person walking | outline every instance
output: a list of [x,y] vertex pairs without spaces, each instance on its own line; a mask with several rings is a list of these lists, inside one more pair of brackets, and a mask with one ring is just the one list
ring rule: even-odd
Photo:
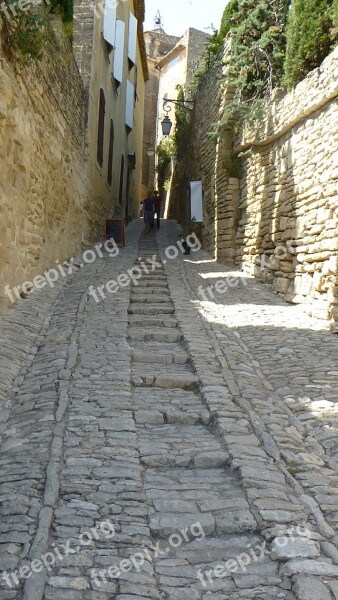
[[154,219],[154,199],[152,196],[151,190],[150,192],[149,190],[147,198],[144,199],[143,204],[143,210],[144,218],[145,230],[148,231],[150,230],[150,227]]
[[157,222],[157,229],[160,229],[161,206],[161,199],[157,190],[155,190],[154,193],[153,202],[154,200],[154,214],[156,214]]

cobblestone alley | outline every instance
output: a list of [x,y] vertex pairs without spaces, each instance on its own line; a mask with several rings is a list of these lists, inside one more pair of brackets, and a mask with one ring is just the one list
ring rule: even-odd
[[[0,316],[1,362],[0,372],[1,446],[0,600],[338,600],[338,461],[338,363],[338,337],[329,332],[327,323],[308,317],[301,306],[290,305],[264,285],[213,261],[207,253],[192,245],[190,256],[182,254],[175,222],[164,222],[160,232],[145,234],[141,219],[127,227],[127,246],[114,258],[107,253],[70,276],[18,303]],[[130,283],[129,269],[142,275]],[[119,277],[119,289],[108,283]]]

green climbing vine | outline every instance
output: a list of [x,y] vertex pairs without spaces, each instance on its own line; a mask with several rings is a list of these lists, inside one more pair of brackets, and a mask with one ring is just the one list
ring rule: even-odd
[[73,5],[73,0],[53,0],[46,5],[41,3],[40,5],[32,4],[21,5],[22,9],[14,2],[9,0],[5,0],[2,9],[3,14],[2,35],[2,42],[3,48],[6,54],[11,60],[20,62],[26,64],[33,60],[42,60],[45,50],[55,43],[55,34],[52,25],[52,16],[55,14],[60,14],[65,26],[66,35],[71,39],[72,35]]

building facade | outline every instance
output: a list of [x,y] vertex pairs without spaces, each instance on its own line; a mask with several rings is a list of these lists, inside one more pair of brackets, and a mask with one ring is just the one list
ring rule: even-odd
[[142,191],[143,197],[146,197],[147,191],[154,189],[156,174],[155,168],[156,154],[157,122],[160,71],[158,68],[158,63],[166,54],[172,50],[179,40],[179,37],[167,35],[160,25],[159,27],[153,30],[145,32],[145,40],[147,56],[149,79],[146,84],[145,91],[144,130],[143,139],[143,158],[142,181]]
[[93,208],[100,216],[100,226],[107,216],[121,216],[128,221],[137,216],[139,203],[141,199],[142,151],[145,82],[149,78],[143,31],[144,9],[144,0],[126,0],[122,2],[110,1],[93,3],[88,0],[74,0],[74,53],[84,84],[88,107],[87,140],[90,195]]
[[[157,62],[157,68],[159,71],[159,87],[158,100],[156,146],[160,143],[163,138],[161,122],[167,113],[163,109],[163,101],[165,98],[176,99],[181,88],[188,91],[206,44],[209,35],[193,28],[189,28],[185,34],[167,54]],[[173,125],[172,131],[174,131],[176,122],[174,106],[171,104],[170,119]]]
[[46,284],[43,273],[70,258],[79,254],[103,237],[105,217],[120,215],[128,220],[136,216],[141,195],[142,147],[144,109],[144,88],[148,73],[143,29],[144,0],[108,0],[104,3],[87,0],[74,0],[74,38],[72,47],[59,16],[50,17],[56,36],[51,48],[47,45],[42,59],[17,68],[15,54],[8,52],[6,28],[0,17],[0,123],[0,209],[2,218],[0,228],[0,309],[5,308]]

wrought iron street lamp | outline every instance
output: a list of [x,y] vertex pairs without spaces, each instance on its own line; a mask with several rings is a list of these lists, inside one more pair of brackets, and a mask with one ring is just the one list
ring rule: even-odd
[[172,128],[172,122],[169,117],[169,113],[171,110],[171,106],[168,106],[169,103],[172,103],[181,106],[190,111],[192,110],[192,107],[186,106],[186,104],[194,104],[194,101],[190,100],[186,100],[182,101],[164,98],[163,99],[163,109],[166,114],[164,118],[161,123],[163,136],[169,136]]

